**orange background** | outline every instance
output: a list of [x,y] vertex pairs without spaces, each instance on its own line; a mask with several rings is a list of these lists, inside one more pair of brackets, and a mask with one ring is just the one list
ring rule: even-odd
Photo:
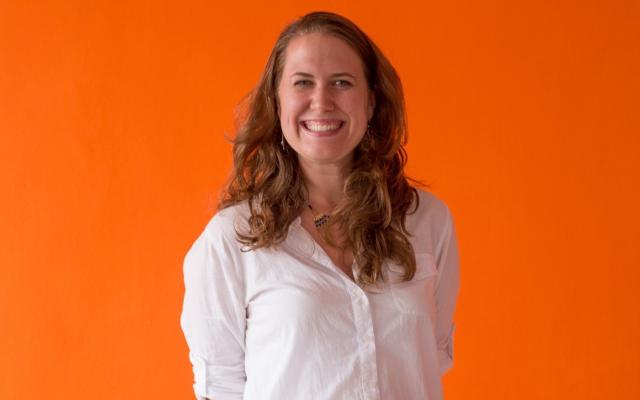
[[398,70],[406,88],[410,129],[409,174],[433,183],[433,191],[451,207],[459,234],[462,276],[454,351],[455,368],[443,378],[447,399],[640,399],[640,244],[639,143],[640,123],[640,4],[636,1],[451,1],[411,3],[404,1],[243,2],[185,1],[167,2],[57,1],[0,1],[0,244],[0,399],[192,399],[192,375],[179,322],[183,289],[181,260],[214,211],[217,194],[230,166],[230,148],[222,136],[232,132],[234,107],[256,82],[279,30],[292,19],[314,9],[333,10],[352,18],[381,46]]

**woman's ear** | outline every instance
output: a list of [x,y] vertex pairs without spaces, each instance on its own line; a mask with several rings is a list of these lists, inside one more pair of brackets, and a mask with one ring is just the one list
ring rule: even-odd
[[367,114],[367,120],[371,120],[373,116],[375,108],[375,95],[373,91],[369,91],[369,98]]

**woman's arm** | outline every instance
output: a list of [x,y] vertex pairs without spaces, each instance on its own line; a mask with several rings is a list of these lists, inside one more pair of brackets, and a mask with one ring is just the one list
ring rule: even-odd
[[457,240],[454,223],[450,212],[447,206],[444,228],[436,250],[436,261],[439,273],[436,285],[436,336],[438,347],[438,355],[440,367],[440,373],[443,374],[453,366],[453,335],[455,328],[453,320],[459,289],[460,281],[459,258]]
[[194,389],[197,399],[233,400],[242,399],[246,379],[244,367],[244,335],[246,323],[246,312],[243,304],[244,288],[242,277],[233,261],[231,248],[219,230],[208,227],[195,242],[183,261],[185,292],[181,320],[181,326],[189,347],[189,358],[193,367],[194,379]]

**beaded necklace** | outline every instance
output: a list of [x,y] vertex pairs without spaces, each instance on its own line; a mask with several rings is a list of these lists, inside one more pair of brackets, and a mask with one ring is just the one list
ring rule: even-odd
[[319,228],[329,220],[331,216],[326,214],[322,213],[316,215],[313,210],[311,204],[308,204],[308,206],[314,216],[313,216],[315,228]]

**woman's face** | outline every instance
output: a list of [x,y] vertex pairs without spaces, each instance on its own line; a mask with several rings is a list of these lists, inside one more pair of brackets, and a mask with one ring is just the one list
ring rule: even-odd
[[283,133],[287,142],[296,152],[302,164],[333,164],[346,167],[350,164],[353,151],[365,134],[368,120],[372,117],[374,108],[374,98],[368,87],[364,73],[362,62],[357,53],[344,40],[326,34],[312,33],[292,39],[286,50],[284,66],[278,89],[278,113]]

